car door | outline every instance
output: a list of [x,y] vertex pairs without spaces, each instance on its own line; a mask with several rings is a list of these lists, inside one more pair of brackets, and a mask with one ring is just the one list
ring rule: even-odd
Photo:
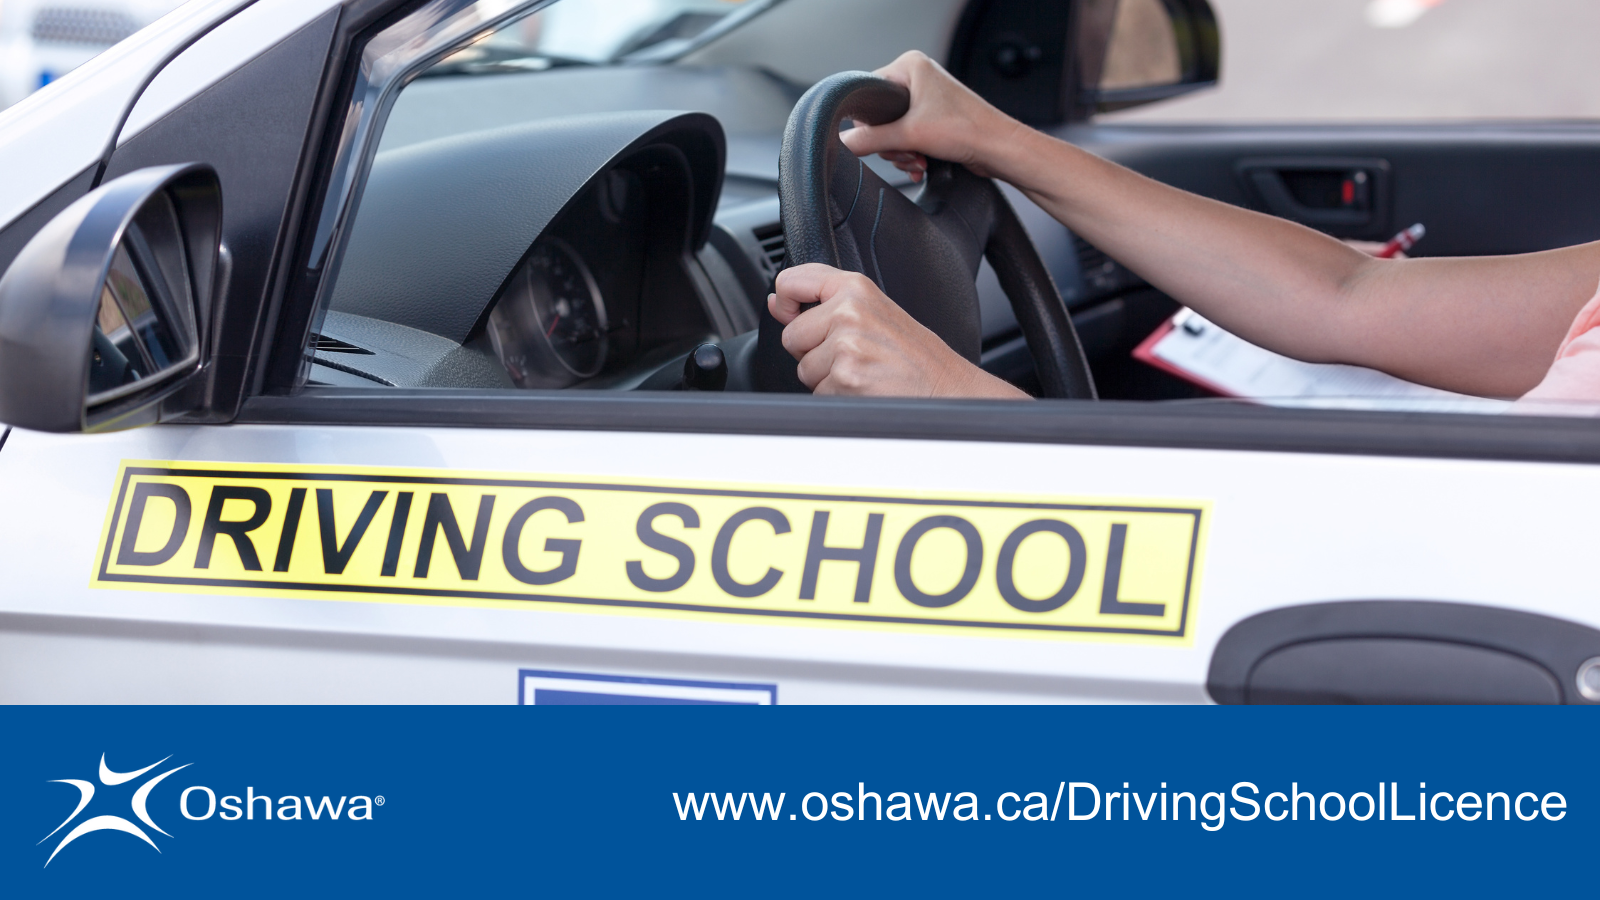
[[[1121,402],[995,404],[723,394],[307,385],[302,374],[321,272],[306,263],[344,208],[336,195],[345,136],[357,132],[350,58],[386,10],[345,8],[319,31],[279,45],[291,71],[321,68],[291,117],[239,115],[254,102],[289,102],[259,88],[275,70],[243,68],[217,86],[218,109],[202,94],[164,120],[181,139],[112,161],[112,173],[193,155],[210,162],[246,212],[225,221],[233,287],[211,319],[214,345],[188,406],[161,426],[90,436],[13,429],[0,450],[1,538],[9,581],[0,613],[4,698],[13,701],[515,702],[529,699],[529,679],[571,677],[727,691],[761,687],[783,702],[1197,702],[1241,699],[1262,662],[1281,698],[1352,690],[1334,679],[1357,659],[1383,664],[1387,699],[1576,699],[1595,614],[1584,559],[1590,535],[1570,511],[1600,498],[1595,431],[1582,421]],[[1420,644],[1448,655],[1450,684],[1396,694],[1395,658],[1417,658]],[[293,152],[262,144],[273,123],[298,123]],[[1259,617],[1283,609],[1318,612],[1294,621]]]

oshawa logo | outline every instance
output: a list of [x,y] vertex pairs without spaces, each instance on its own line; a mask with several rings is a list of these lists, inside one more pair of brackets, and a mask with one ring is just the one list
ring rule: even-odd
[[[118,815],[100,814],[83,820],[58,843],[46,861],[46,867],[64,847],[83,836],[98,831],[108,830],[121,831],[141,839],[159,852],[159,848],[145,831],[128,819]],[[166,836],[171,837],[151,819],[147,809],[149,794],[155,786],[172,774],[191,764],[186,764],[161,773],[143,784],[132,794],[131,807],[132,814],[150,828]],[[77,808],[53,831],[38,843],[44,843],[76,819],[90,804],[96,794],[96,787],[92,782],[76,779],[60,779],[50,782],[71,784],[81,792]],[[115,772],[109,769],[103,753],[99,766],[99,780],[103,786],[112,787],[134,781],[171,758],[170,756],[133,772]]]
[[[255,793],[253,786],[248,786],[243,796],[227,795],[220,798],[210,787],[197,785],[185,789],[179,797],[179,809],[184,818],[193,821],[255,819],[258,803],[264,820],[302,820],[302,798],[298,796],[277,797],[276,808],[272,797]],[[77,822],[56,845],[45,862],[45,867],[69,844],[86,835],[100,831],[117,831],[139,838],[159,853],[160,849],[146,831],[133,821],[121,815],[102,813],[79,819],[95,798],[98,789],[93,782],[76,779],[57,779],[50,782],[73,785],[81,792],[77,806],[65,820],[38,843],[42,844]],[[309,796],[304,797],[304,810],[311,820],[372,820],[373,807],[384,805],[384,796],[341,796],[335,801],[326,795],[315,801]],[[137,787],[130,801],[131,812],[139,822],[166,837],[172,836],[153,821],[148,808],[151,791],[166,778],[192,764],[186,764],[163,771]],[[135,771],[117,772],[110,769],[103,753],[99,765],[98,778],[102,787],[116,787],[136,781],[169,760],[170,756]]]

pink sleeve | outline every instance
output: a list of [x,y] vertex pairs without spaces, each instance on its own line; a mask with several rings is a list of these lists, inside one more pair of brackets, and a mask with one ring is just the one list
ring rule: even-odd
[[1600,402],[1600,292],[1580,310],[1558,352],[1554,362],[1542,382],[1521,399],[1528,401]]

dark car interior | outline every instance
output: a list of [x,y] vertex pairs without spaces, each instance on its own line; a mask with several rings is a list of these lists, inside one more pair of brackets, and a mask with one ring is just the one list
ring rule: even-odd
[[625,386],[630,374],[649,369],[653,359],[736,331],[690,249],[705,244],[723,159],[721,132],[708,115],[646,112],[558,118],[418,144],[382,154],[374,165],[342,271],[316,342],[316,381],[350,386],[555,388]]
[[[1185,83],[1131,91],[1104,90],[1094,81],[1093,29],[1074,12],[1107,4],[971,0],[961,14],[943,59],[951,71],[993,102],[1026,122],[1164,182],[1216,199],[1292,218],[1340,237],[1382,237],[1414,222],[1426,222],[1429,236],[1412,255],[1438,256],[1525,252],[1600,239],[1600,133],[1588,122],[1535,121],[1175,125],[1107,122],[1096,115],[1207,85],[1203,0],[1161,0],[1195,38],[1181,43]],[[481,272],[496,297],[526,256],[532,269],[592,275],[604,306],[605,351],[594,375],[576,374],[547,358],[525,362],[524,386],[635,387],[655,372],[646,354],[682,355],[701,337],[725,341],[755,329],[769,281],[786,256],[777,194],[779,149],[788,114],[809,83],[754,65],[682,64],[439,67],[405,87],[383,125],[372,181],[406,148],[449,140],[474,142],[496,129],[616,111],[689,110],[715,117],[727,143],[711,228],[687,250],[693,261],[667,267],[693,295],[674,331],[618,337],[622,310],[641,300],[616,295],[617,266],[565,232],[601,226],[607,188],[595,180],[611,156],[548,192],[561,206]],[[249,396],[294,396],[302,386],[518,385],[500,352],[477,297],[465,303],[479,334],[443,334],[398,315],[350,312],[345,284],[307,321],[310,294],[325,275],[320,260],[285,278],[283,307],[272,306],[279,255],[315,245],[316,222],[298,224],[285,205],[296,193],[308,124],[323,116],[320,65],[338,36],[372,26],[330,13],[118,147],[101,170],[87,170],[0,232],[0,265],[6,265],[35,232],[90,186],[145,167],[205,159],[216,168],[229,203],[223,230],[238,300],[217,307],[215,328],[227,341],[212,421],[231,421]],[[1200,390],[1132,359],[1129,352],[1175,308],[1172,301],[1005,187],[1071,315],[1102,400],[1194,398]],[[1035,390],[1033,357],[987,265],[978,274],[984,367]],[[502,186],[482,214],[511,217],[529,197],[485,174],[484,189]],[[533,253],[536,237],[571,200],[571,207],[553,232],[571,251]],[[369,188],[361,198],[349,247],[355,249],[383,192]],[[913,192],[896,170],[870,159],[866,164],[892,185]],[[600,319],[552,336],[599,333]],[[533,177],[518,188],[542,196],[549,182]],[[259,380],[238,375],[261,352]],[[217,115],[238,119],[235,129],[208,128]],[[1209,77],[1216,81],[1216,33],[1213,27]],[[454,303],[448,292],[429,298],[443,307]],[[545,167],[559,167],[563,155],[546,155]],[[884,46],[883,60],[902,48]]]
[[[651,137],[652,114],[560,116],[451,134],[446,121],[429,130],[407,116],[415,109],[507,108],[528,111],[529,104],[505,97],[507,77],[549,89],[549,79],[601,82],[569,87],[588,95],[640,93],[614,89],[618,78],[649,78],[643,70],[575,69],[536,75],[449,76],[421,81],[414,89],[449,92],[450,103],[398,107],[390,123],[402,140],[386,143],[374,162],[331,302],[315,337],[312,383],[341,386],[680,389],[683,357],[699,343],[718,343],[728,355],[751,352],[772,280],[787,258],[775,163],[782,134],[726,136],[720,116],[683,116],[674,135]],[[1114,334],[1103,326],[1109,311],[1126,319],[1127,301],[1100,309],[1140,285],[1139,279],[1079,241],[1008,188],[1010,202],[1022,209],[1049,274],[1072,309],[1088,350],[1104,358],[1107,383],[1122,392]],[[978,270],[974,293],[981,323],[973,352],[989,370],[1038,392],[1034,360],[992,266]],[[915,198],[924,191],[899,172],[873,160],[863,179]],[[1153,327],[1176,306],[1153,294],[1142,313]],[[775,114],[786,114],[798,90],[770,86]],[[713,219],[697,222],[695,198],[717,200]],[[692,131],[700,147],[715,146],[716,162],[680,145]],[[752,389],[737,367],[727,390]],[[1188,390],[1173,380],[1167,392],[1184,397]],[[740,78],[739,72],[697,76]]]
[[[538,72],[443,68],[408,85],[387,121],[327,312],[314,327],[312,385],[553,389],[751,389],[738,358],[751,353],[773,277],[787,259],[777,163],[786,121],[805,88],[766,72],[730,67],[573,65]],[[1180,126],[1096,124],[1092,113],[1164,96],[1120,97],[1084,86],[1070,51],[1068,7],[999,1],[971,4],[947,58],[951,70],[1009,113],[1159,180],[1216,199],[1290,218],[1342,238],[1381,239],[1411,221],[1428,222],[1427,256],[1536,251],[1600,238],[1600,216],[1587,199],[1600,173],[1600,143],[1587,128],[1545,125]],[[1203,397],[1203,390],[1132,359],[1131,350],[1178,308],[1175,302],[1005,188],[1071,316],[1100,398],[1156,400]],[[1043,394],[1036,358],[991,265],[976,273],[983,367],[1037,395]],[[697,385],[687,360],[704,343],[716,344],[732,375]],[[880,160],[866,161],[874,176],[911,198],[923,189]],[[1016,47],[1062,47],[1017,63]],[[633,110],[693,110],[675,120]]]

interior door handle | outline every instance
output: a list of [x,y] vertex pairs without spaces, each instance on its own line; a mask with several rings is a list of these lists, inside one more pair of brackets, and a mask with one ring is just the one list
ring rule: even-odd
[[1343,237],[1386,237],[1389,226],[1389,166],[1386,160],[1325,157],[1282,157],[1239,160],[1235,170],[1263,211]]

